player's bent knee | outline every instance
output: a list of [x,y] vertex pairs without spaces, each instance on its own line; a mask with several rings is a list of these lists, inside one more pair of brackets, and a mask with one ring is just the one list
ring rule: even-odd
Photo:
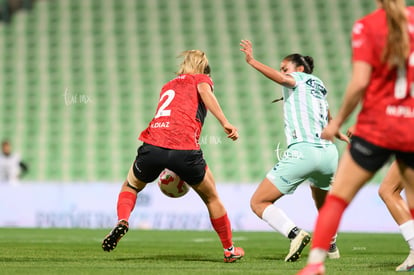
[[384,185],[380,185],[380,187],[378,191],[378,194],[380,198],[384,201],[386,201],[392,198],[393,193],[391,189],[389,188],[385,188]]
[[260,203],[259,203],[255,200],[251,199],[250,202],[250,207],[252,211],[253,212],[258,216],[260,217],[261,215],[261,210],[260,212],[261,206],[260,208]]

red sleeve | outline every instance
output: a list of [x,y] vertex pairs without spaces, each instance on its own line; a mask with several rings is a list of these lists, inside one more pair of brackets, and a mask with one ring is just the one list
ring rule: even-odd
[[369,38],[370,34],[369,25],[365,22],[361,20],[355,22],[352,31],[352,61],[364,61],[372,65],[374,65],[376,59],[374,56],[374,51],[372,41],[373,40]]
[[208,75],[202,74],[198,74],[196,75],[195,76],[196,82],[197,84],[202,83],[206,83],[210,85],[212,90],[214,90],[214,84],[212,80]]

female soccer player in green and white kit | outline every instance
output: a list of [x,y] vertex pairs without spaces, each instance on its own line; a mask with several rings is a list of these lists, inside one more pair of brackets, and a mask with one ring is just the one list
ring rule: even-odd
[[[288,218],[282,209],[277,208],[274,204],[278,199],[287,194],[292,194],[300,184],[306,180],[310,182],[312,196],[318,209],[322,206],[330,186],[331,180],[337,167],[338,159],[338,152],[336,146],[330,141],[321,139],[321,131],[327,124],[330,118],[328,103],[326,99],[327,91],[322,81],[312,74],[314,64],[312,57],[293,54],[286,56],[281,63],[280,72],[254,59],[253,54],[252,43],[248,40],[242,40],[240,50],[245,53],[246,62],[271,80],[283,86],[284,117],[285,131],[288,147],[282,158],[268,173],[256,190],[251,199],[251,208],[256,215],[268,223],[271,227],[291,240],[289,252],[285,258],[285,262],[292,262],[297,260],[305,246],[310,242],[310,235],[302,229],[298,228],[292,220]],[[339,258],[340,254],[336,244],[336,237],[333,237],[329,253],[329,258]],[[349,141],[345,135],[337,135],[341,140]]]

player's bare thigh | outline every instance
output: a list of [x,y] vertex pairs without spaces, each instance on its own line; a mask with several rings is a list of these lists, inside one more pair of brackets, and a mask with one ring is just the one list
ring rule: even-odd
[[332,185],[331,194],[341,198],[345,200],[346,202],[350,202],[363,185],[375,174],[364,169],[355,162],[350,154],[349,150],[345,150],[341,159]]
[[226,214],[226,210],[221,200],[217,191],[214,178],[212,173],[208,167],[207,167],[205,175],[203,180],[200,184],[194,185],[190,185],[200,197],[206,205],[208,209],[209,214],[212,219],[219,218]]
[[205,203],[206,203],[214,199],[218,198],[218,194],[216,188],[215,181],[212,172],[207,166],[205,175],[203,181],[199,184],[190,186],[200,195],[200,196]]
[[[144,182],[136,178],[136,177],[133,171],[133,165],[132,165],[129,170],[126,181],[123,187],[125,186],[130,188],[133,189],[138,192],[145,188],[145,187],[147,183]],[[132,186],[133,188],[130,187]]]

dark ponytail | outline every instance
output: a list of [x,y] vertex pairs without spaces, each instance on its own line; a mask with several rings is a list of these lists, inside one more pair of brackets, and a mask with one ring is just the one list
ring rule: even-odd
[[310,74],[313,72],[314,66],[314,62],[312,57],[310,56],[302,56],[301,54],[295,53],[293,54],[291,54],[285,57],[284,60],[290,61],[296,65],[297,66],[303,66],[304,68],[304,72]]

